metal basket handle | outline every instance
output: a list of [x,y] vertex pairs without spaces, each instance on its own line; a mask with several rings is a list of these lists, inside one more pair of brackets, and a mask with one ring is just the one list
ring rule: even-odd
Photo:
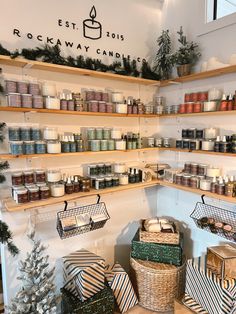
[[[100,202],[101,197],[100,194],[97,194],[97,200],[96,204],[99,204]],[[66,211],[68,206],[68,201],[64,201],[65,207],[64,206],[64,211]]]
[[204,201],[205,194],[203,194],[201,195],[202,203],[205,204],[205,199]]

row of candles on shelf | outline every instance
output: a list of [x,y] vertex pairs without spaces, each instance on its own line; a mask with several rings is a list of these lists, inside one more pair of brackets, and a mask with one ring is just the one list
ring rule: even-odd
[[115,187],[121,185],[126,185],[130,183],[135,183],[142,182],[142,171],[135,168],[127,168],[126,164],[120,163],[113,164],[109,163],[104,164],[100,163],[101,164],[95,164],[89,165],[87,171],[89,176],[72,175],[62,174],[60,170],[50,170],[40,169],[14,172],[11,176],[12,186],[12,198],[19,204],[40,200],[47,199],[51,197],[60,197],[65,194],[69,194],[81,192],[89,192],[91,187],[98,190],[101,189]]
[[140,99],[134,99],[134,97],[130,96],[125,99],[123,93],[109,90],[101,91],[103,90],[81,89],[81,92],[72,93],[71,91],[65,90],[57,96],[56,85],[48,82],[43,82],[42,84],[36,81],[29,82],[23,81],[17,81],[9,79],[5,81],[5,90],[8,107],[43,109],[59,110],[96,112],[109,113],[132,114],[151,114],[158,113],[157,107],[162,101],[162,97],[155,95],[154,101],[144,105]]
[[51,127],[47,127],[42,130],[37,127],[21,126],[23,127],[15,126],[8,126],[8,137],[10,142],[11,154],[16,155],[28,154],[63,153],[90,151],[125,150],[140,149],[142,146],[142,139],[138,133],[129,132],[126,134],[122,133],[121,129],[117,128],[82,128],[82,134],[78,133],[76,134],[70,133],[62,135],[58,133],[57,128]]
[[204,164],[200,164],[192,162],[186,162],[183,169],[176,169],[172,168],[164,170],[164,181],[166,181],[187,187],[198,189],[205,191],[210,191],[210,192],[231,197],[236,197],[236,180],[233,175],[221,177],[221,169],[219,168]]

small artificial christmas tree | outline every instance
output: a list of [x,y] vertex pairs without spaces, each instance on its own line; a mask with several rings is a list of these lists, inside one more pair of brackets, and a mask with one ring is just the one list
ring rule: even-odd
[[54,276],[54,268],[49,269],[49,261],[48,263],[49,256],[43,256],[43,254],[46,249],[46,247],[42,245],[40,240],[35,240],[35,231],[33,231],[28,234],[29,239],[33,242],[33,247],[30,253],[27,254],[25,261],[21,261],[19,269],[22,274],[17,278],[22,281],[22,286],[20,290],[16,295],[8,309],[8,314],[56,314],[56,304],[57,302],[55,293]]

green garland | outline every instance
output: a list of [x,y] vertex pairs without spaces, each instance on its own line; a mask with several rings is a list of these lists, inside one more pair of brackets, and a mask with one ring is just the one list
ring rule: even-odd
[[15,58],[21,56],[29,60],[36,60],[56,64],[69,66],[78,68],[82,68],[92,70],[104,72],[111,72],[117,74],[136,77],[140,76],[146,79],[158,80],[160,77],[151,67],[146,61],[143,61],[141,71],[140,73],[137,69],[137,64],[136,60],[128,58],[123,58],[122,63],[116,61],[109,65],[104,64],[100,59],[86,57],[79,55],[75,58],[71,56],[65,57],[62,56],[60,47],[58,45],[52,46],[46,44],[41,47],[37,47],[34,49],[27,49],[25,48],[20,51],[16,49],[13,53],[6,49],[0,44],[0,55],[7,55],[12,57],[10,58]]
[[10,230],[9,229],[8,225],[4,222],[0,220],[0,243],[5,244],[6,244],[8,249],[12,256],[14,256],[18,254],[19,252],[19,250],[15,245],[12,240],[12,234]]

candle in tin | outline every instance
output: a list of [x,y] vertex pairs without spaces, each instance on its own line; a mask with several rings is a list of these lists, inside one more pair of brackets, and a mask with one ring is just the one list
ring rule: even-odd
[[22,104],[21,99],[21,95],[18,93],[9,93],[7,96],[7,102],[9,107],[21,107]]
[[59,182],[61,179],[61,174],[60,170],[48,170],[47,173],[47,181],[52,183]]
[[47,152],[52,154],[56,154],[61,153],[61,143],[58,141],[48,141],[47,144]]
[[115,143],[115,149],[118,150],[126,150],[126,141],[124,140],[116,140]]

